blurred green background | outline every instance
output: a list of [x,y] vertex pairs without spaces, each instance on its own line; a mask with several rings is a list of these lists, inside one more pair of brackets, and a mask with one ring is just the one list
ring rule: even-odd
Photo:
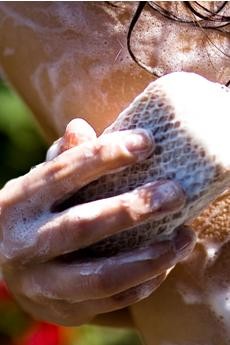
[[[17,95],[0,79],[0,167],[0,187],[2,187],[8,180],[28,172],[30,168],[44,160],[47,147],[41,136],[29,110]],[[71,345],[140,345],[137,335],[133,331],[117,330],[113,330],[106,328],[83,326],[80,331],[76,329],[76,334]],[[4,333],[8,336],[10,332],[18,332],[25,319],[23,312],[14,308],[14,316],[9,312],[9,318],[3,317],[4,322],[0,322],[0,340]],[[2,316],[7,316],[6,310]]]
[[33,166],[44,160],[45,154],[47,147],[39,134],[38,130],[36,127],[30,112],[17,95],[7,87],[0,78],[0,164],[1,168],[0,173],[0,187],[8,180],[25,173]]

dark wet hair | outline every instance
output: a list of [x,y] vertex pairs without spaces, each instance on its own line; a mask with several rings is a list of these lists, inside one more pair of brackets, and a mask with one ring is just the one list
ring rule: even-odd
[[[137,57],[133,52],[131,46],[131,37],[134,29],[144,9],[148,7],[154,12],[160,13],[164,17],[175,22],[188,24],[194,27],[198,27],[202,29],[212,29],[221,32],[230,34],[230,17],[224,14],[228,1],[219,1],[213,2],[215,9],[211,10],[205,7],[202,3],[195,1],[185,1],[179,2],[189,14],[190,12],[190,16],[177,13],[177,12],[170,11],[162,5],[162,2],[140,1],[130,23],[128,32],[127,37],[127,46],[129,53],[132,58],[139,66],[155,76],[156,77],[161,77],[162,75],[157,74],[152,68],[146,65],[141,61]],[[225,57],[230,58],[230,55],[223,51],[215,45],[215,46]],[[107,2],[112,6],[117,7],[116,2]],[[226,84],[226,86],[230,86],[230,79]]]

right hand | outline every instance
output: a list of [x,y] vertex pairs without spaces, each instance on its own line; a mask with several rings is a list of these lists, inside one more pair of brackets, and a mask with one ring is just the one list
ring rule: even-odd
[[31,170],[28,174],[8,182],[0,192],[0,201],[1,213],[0,224],[1,228],[0,233],[1,238],[0,257],[3,273],[10,289],[22,307],[36,318],[59,324],[75,326],[88,322],[97,315],[121,309],[150,295],[160,284],[165,279],[166,271],[190,253],[195,241],[193,232],[185,227],[182,231],[177,231],[172,239],[111,257],[78,262],[67,263],[61,260],[62,255],[78,250],[111,235],[122,231],[149,218],[156,219],[183,208],[185,196],[179,186],[170,181],[154,182],[125,194],[112,197],[109,203],[106,199],[75,206],[60,212],[52,212],[54,204],[101,176],[125,167],[147,157],[153,149],[153,139],[143,130],[135,130],[113,133],[97,138],[91,127],[84,122],[84,125],[76,128],[84,128],[84,133],[75,131],[74,138],[78,138],[71,149],[64,145],[61,151],[68,150],[47,162],[43,163]]

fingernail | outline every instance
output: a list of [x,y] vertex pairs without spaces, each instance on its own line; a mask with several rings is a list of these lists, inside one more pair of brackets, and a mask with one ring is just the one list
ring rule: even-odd
[[136,154],[142,158],[142,156],[145,156],[150,155],[151,151],[152,153],[154,149],[154,139],[151,133],[151,132],[145,130],[139,129],[135,129],[137,130],[132,130],[130,135],[128,135],[125,139],[125,143],[126,147],[131,153]]
[[157,181],[153,186],[151,205],[153,210],[156,210],[157,212],[162,213],[179,210],[179,209],[183,207],[185,203],[185,195],[182,189],[179,185],[179,184],[173,181]]
[[192,234],[192,232],[188,232],[186,229],[182,230],[184,229],[180,230],[179,230],[173,240],[176,256],[180,258],[186,257],[191,251],[193,247],[194,243],[194,237]]

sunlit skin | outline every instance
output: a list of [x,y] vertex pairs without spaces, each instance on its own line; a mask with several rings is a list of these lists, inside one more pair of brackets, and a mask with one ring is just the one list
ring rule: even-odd
[[[45,207],[62,193],[69,192],[76,182],[70,171],[70,184],[66,187],[61,169],[75,160],[76,155],[82,157],[85,149],[94,152],[94,143],[98,143],[96,138],[146,85],[155,78],[132,60],[126,47],[126,40],[129,24],[136,8],[137,3],[122,3],[115,8],[103,3],[32,4],[34,6],[0,3],[0,60],[3,71],[10,83],[24,99],[32,110],[43,131],[50,142],[62,136],[69,121],[80,117],[87,121],[95,130],[85,123],[83,133],[78,131],[78,126],[68,127],[56,153],[64,152],[55,164],[40,166],[25,177],[10,183],[1,194],[3,209],[3,223],[6,228],[10,217],[20,222],[16,210],[25,210],[29,228],[33,228],[35,216],[26,202],[24,185],[28,186],[26,192],[29,197],[36,191],[37,200],[32,199],[39,212],[39,229],[46,228],[45,236],[37,238],[27,249],[19,240],[16,250],[12,238],[7,238],[6,255],[2,255],[5,266],[5,276],[12,290],[16,280],[21,282],[13,292],[24,308],[36,317],[59,323],[72,325],[87,322],[93,317],[92,309],[98,313],[115,312],[97,317],[94,322],[126,326],[135,325],[142,333],[147,345],[173,344],[182,345],[190,343],[214,345],[228,344],[227,330],[230,324],[230,313],[226,309],[224,316],[216,303],[212,303],[215,298],[215,288],[222,288],[224,299],[227,295],[226,290],[229,285],[229,242],[213,258],[208,251],[210,240],[213,248],[225,241],[230,225],[229,214],[230,203],[225,203],[222,209],[220,199],[214,208],[212,221],[208,230],[205,221],[207,214],[193,224],[202,239],[191,256],[172,270],[163,284],[156,290],[165,278],[166,271],[184,258],[193,248],[194,238],[188,229],[184,240],[179,233],[179,242],[185,242],[185,251],[172,252],[172,243],[165,243],[165,248],[154,248],[158,256],[149,272],[143,277],[144,268],[135,260],[138,252],[128,253],[133,259],[133,271],[141,270],[139,277],[133,274],[130,281],[119,282],[116,291],[112,291],[110,286],[92,291],[86,296],[81,296],[81,289],[75,288],[79,277],[66,267],[61,273],[68,283],[62,291],[52,290],[49,278],[44,284],[47,295],[43,296],[38,283],[36,287],[31,284],[33,274],[33,281],[39,282],[46,272],[55,278],[61,267],[53,267],[48,260],[71,249],[68,242],[62,247],[56,237],[62,238],[61,227],[59,233],[54,234],[48,252],[45,247],[50,229],[57,227],[57,220],[48,217]],[[192,71],[201,74],[211,80],[226,83],[230,75],[229,59],[215,47],[220,46],[222,51],[228,52],[230,44],[228,35],[212,30],[205,31],[200,28],[193,28],[166,20],[146,7],[133,33],[132,43],[135,54],[150,65],[159,67],[157,71],[166,73],[176,70]],[[114,167],[134,163],[137,158],[131,150],[127,157],[122,148],[124,138],[112,136],[104,145],[104,154],[107,164],[103,167],[94,162],[95,173],[81,180],[82,186],[100,172],[107,173]],[[108,212],[113,212],[117,220],[113,231],[134,220],[123,217],[118,198],[112,211],[101,204],[102,220],[108,216]],[[30,263],[32,274],[27,267],[22,269],[20,278],[15,273],[14,260],[19,258],[24,266],[23,258]],[[145,295],[136,288],[132,294],[120,296],[120,292],[144,283]],[[72,235],[69,240],[96,241],[102,234],[90,234],[89,239]],[[117,156],[112,160],[109,156],[109,144],[117,145]],[[39,182],[54,173],[57,178],[48,186]],[[75,301],[76,312],[70,303],[63,302],[68,292]],[[143,136],[147,151],[154,150],[154,144]],[[86,170],[86,162],[79,157],[78,169]],[[57,299],[50,309],[43,306],[49,304],[50,294]],[[120,270],[119,264],[125,257],[113,263],[113,271]],[[133,304],[155,291],[151,296],[139,303]],[[86,145],[80,150],[77,146],[82,142]],[[81,319],[76,313],[82,308]],[[60,318],[60,314],[66,314],[66,320]],[[95,228],[92,219],[88,226]],[[102,266],[110,275],[109,267]],[[47,198],[44,202],[43,188]],[[175,10],[169,2],[168,7]],[[70,145],[76,147],[69,151]],[[228,194],[223,200],[229,200]],[[124,307],[123,311],[115,311]],[[79,285],[86,284],[83,280]]]

